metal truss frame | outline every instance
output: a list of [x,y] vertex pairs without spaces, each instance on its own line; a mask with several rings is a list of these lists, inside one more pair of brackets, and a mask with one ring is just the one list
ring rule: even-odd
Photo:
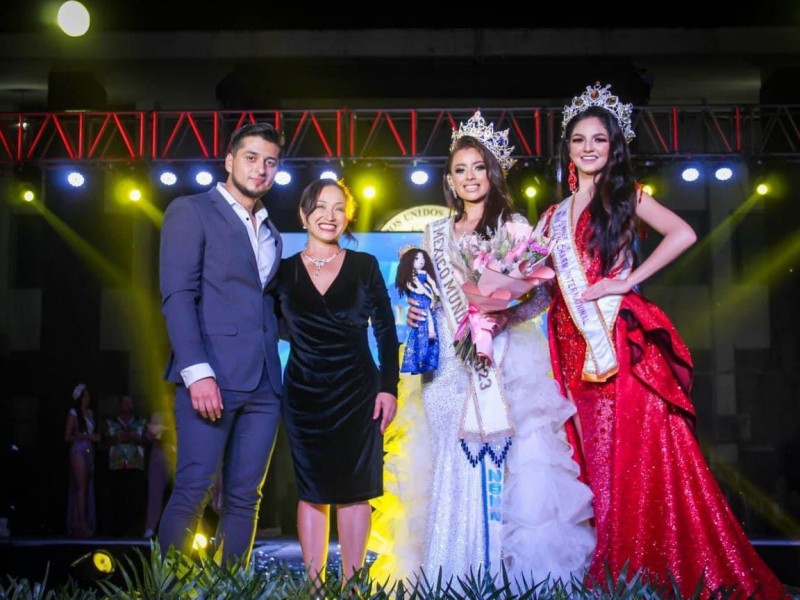
[[[266,121],[283,130],[286,136],[284,155],[286,163],[375,160],[404,165],[414,162],[443,163],[447,154],[452,129],[471,115],[474,109],[341,109],[316,110],[59,112],[0,113],[0,164],[52,166],[67,163],[101,164],[151,162],[218,161],[224,158],[229,134],[244,123]],[[791,161],[800,158],[800,105],[759,105],[697,106],[636,106],[633,116],[637,138],[631,143],[632,155],[638,159],[747,159],[778,158]],[[495,129],[509,129],[516,159],[549,160],[558,156],[562,107],[481,108],[484,117],[495,124]]]

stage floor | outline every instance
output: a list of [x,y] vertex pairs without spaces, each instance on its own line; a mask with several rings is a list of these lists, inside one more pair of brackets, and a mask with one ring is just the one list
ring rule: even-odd
[[[150,557],[150,541],[142,538],[93,538],[85,541],[62,537],[17,537],[9,539],[0,539],[0,576],[6,583],[9,576],[28,579],[33,582],[42,582],[47,575],[46,588],[51,589],[60,585],[68,580],[71,564],[83,555],[101,548],[106,550],[125,565],[124,556],[132,559],[135,565],[140,564],[140,556]],[[800,540],[751,540],[758,552],[795,597],[800,598]],[[290,572],[303,574],[302,555],[298,538],[290,536],[258,537],[255,542],[252,559],[255,567],[261,570],[274,572],[286,567]],[[335,540],[330,544],[328,571],[337,572],[340,567],[340,556],[338,544]],[[377,555],[369,552],[367,562],[373,561]]]
[[[137,566],[140,562],[139,554],[149,557],[151,548],[150,541],[144,538],[121,538],[99,537],[88,539],[75,539],[64,537],[18,537],[0,540],[0,579],[7,580],[7,575],[39,582],[47,575],[47,587],[51,588],[67,581],[71,564],[83,555],[98,549],[105,549],[126,566],[125,557],[131,558]],[[260,570],[275,572],[285,567],[294,574],[302,575],[304,570],[300,545],[296,537],[277,536],[257,538],[253,548],[252,560],[255,567]],[[328,566],[329,571],[337,572],[341,564],[341,557],[338,544],[335,540],[330,543]],[[371,563],[377,555],[368,552],[367,562]]]

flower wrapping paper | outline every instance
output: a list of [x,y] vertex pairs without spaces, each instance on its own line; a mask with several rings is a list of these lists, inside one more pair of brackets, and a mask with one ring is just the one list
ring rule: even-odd
[[469,304],[467,312],[460,323],[455,335],[457,353],[468,365],[477,361],[486,364],[492,364],[492,338],[496,332],[495,321],[489,314],[507,309],[537,285],[555,276],[555,272],[545,264],[551,250],[551,241],[536,235],[535,231],[528,223],[506,222],[498,227],[496,236],[490,239],[481,239],[474,235],[464,236],[457,244],[463,264],[460,284]]

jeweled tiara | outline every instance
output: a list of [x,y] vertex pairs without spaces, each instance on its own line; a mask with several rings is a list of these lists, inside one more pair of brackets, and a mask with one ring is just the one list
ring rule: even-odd
[[610,92],[610,84],[603,86],[598,82],[593,85],[589,85],[581,95],[574,97],[571,104],[564,106],[562,125],[562,138],[564,138],[568,123],[577,115],[585,111],[591,106],[598,106],[606,109],[615,116],[625,138],[628,143],[636,136],[631,124],[632,104],[621,103],[617,96]]
[[508,145],[509,129],[495,132],[493,123],[487,123],[481,115],[480,111],[476,111],[466,124],[462,122],[457,130],[453,130],[451,138],[450,153],[457,140],[464,136],[472,137],[478,140],[495,156],[504,172],[508,172],[517,160],[510,157],[514,147]]

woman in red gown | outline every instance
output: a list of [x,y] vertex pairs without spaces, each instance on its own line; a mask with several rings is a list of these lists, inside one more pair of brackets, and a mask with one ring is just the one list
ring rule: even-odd
[[[670,589],[673,577],[684,597],[691,597],[702,580],[704,599],[722,586],[736,589],[738,597],[752,596],[761,599],[788,598],[784,587],[756,553],[726,501],[702,453],[695,431],[695,413],[691,398],[693,366],[689,350],[664,312],[637,292],[638,285],[679,256],[697,239],[689,224],[636,187],[627,144],[634,135],[630,123],[631,108],[598,83],[576,98],[564,111],[561,165],[569,165],[568,198],[545,213],[540,223],[557,241],[552,257],[558,280],[550,312],[549,335],[554,373],[564,393],[576,403],[576,447],[593,493],[598,545],[589,575],[602,585],[608,569],[616,580],[627,566],[628,576],[641,571],[657,584]],[[634,229],[638,218],[664,237],[655,250],[638,265],[634,263]]]

